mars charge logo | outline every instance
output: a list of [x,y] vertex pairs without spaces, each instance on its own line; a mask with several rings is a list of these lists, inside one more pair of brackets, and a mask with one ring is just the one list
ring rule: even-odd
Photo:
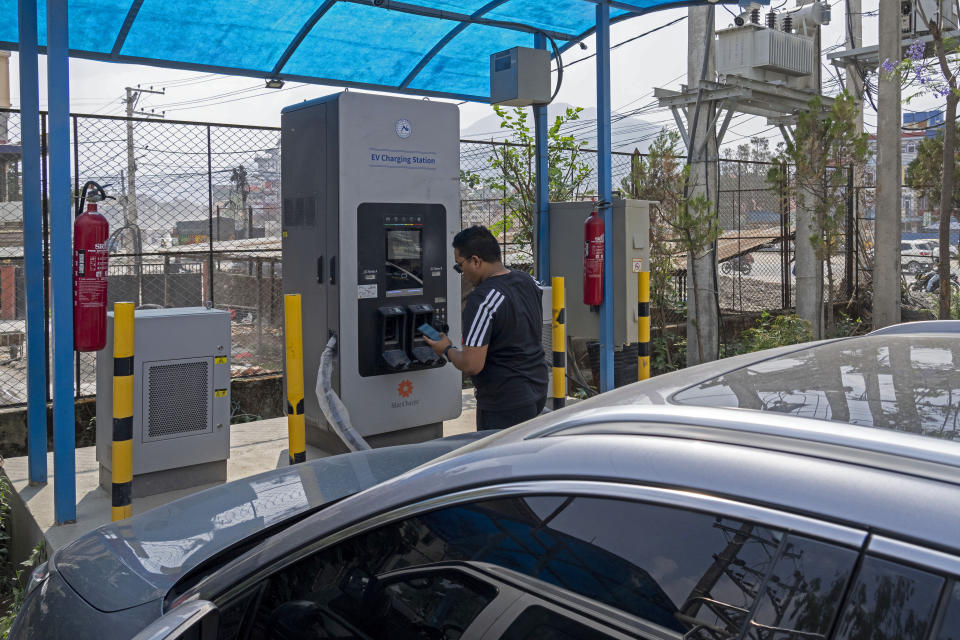
[[412,394],[413,388],[412,384],[409,380],[405,379],[400,382],[397,389],[399,397],[406,398]]

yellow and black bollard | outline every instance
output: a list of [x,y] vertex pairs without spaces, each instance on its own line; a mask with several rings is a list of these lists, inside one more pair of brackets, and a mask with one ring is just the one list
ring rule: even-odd
[[306,461],[305,442],[303,359],[302,332],[301,296],[297,294],[286,294],[284,307],[285,315],[285,348],[286,360],[285,365],[288,424],[288,448],[290,465]]
[[133,416],[134,386],[134,302],[116,302],[114,308],[113,335],[114,339],[113,416],[112,460],[112,521],[121,520],[132,516]]
[[651,353],[650,336],[650,272],[641,270],[638,275],[638,380],[647,380],[650,376],[650,357]]
[[566,395],[565,320],[565,300],[564,277],[553,277],[552,282],[552,347],[553,369],[552,409],[564,408]]

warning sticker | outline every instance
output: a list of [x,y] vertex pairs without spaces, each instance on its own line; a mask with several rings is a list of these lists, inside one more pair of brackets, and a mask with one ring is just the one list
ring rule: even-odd
[[358,299],[363,299],[376,298],[378,295],[378,286],[375,284],[371,285],[358,285]]
[[227,357],[225,356],[218,356],[216,357],[215,358],[215,364],[226,364],[227,362]]
[[214,393],[214,397],[217,398],[222,398],[227,396],[227,389],[216,389]]
[[642,271],[642,264],[643,258],[633,258],[632,261],[632,273],[638,273]]

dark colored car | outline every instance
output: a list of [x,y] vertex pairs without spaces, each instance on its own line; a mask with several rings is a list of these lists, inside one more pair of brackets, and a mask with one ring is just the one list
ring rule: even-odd
[[[619,389],[463,446],[397,475],[390,449],[309,462],[204,492],[121,523],[103,527],[56,552],[28,595],[11,637],[188,638],[239,640],[322,638],[513,639],[649,638],[654,639],[858,640],[863,639],[946,640],[960,633],[960,322],[902,324],[867,336],[799,345],[713,362]],[[363,468],[370,469],[369,482],[356,482]]]

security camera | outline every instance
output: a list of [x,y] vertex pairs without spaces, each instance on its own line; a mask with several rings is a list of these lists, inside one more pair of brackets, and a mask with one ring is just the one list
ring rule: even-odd
[[743,26],[745,22],[742,16],[737,16],[734,18],[734,22],[736,26]]

